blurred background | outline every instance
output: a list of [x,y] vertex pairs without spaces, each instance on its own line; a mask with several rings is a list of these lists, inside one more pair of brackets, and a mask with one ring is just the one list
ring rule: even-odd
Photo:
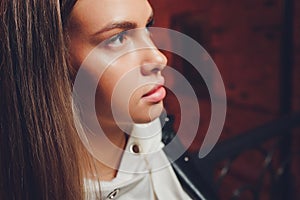
[[[155,12],[155,26],[175,29],[190,36],[201,44],[211,56],[219,69],[225,85],[228,106],[225,124],[219,143],[227,142],[244,134],[260,135],[262,125],[270,127],[267,132],[272,132],[272,126],[276,130],[276,125],[281,123],[280,119],[300,112],[300,1],[284,0],[166,0],[150,0]],[[296,191],[300,186],[300,131],[297,127],[291,130],[283,129],[279,138],[272,136],[266,141],[259,142],[259,136],[253,139],[253,148],[246,149],[233,149],[228,151],[239,151],[232,162],[230,160],[230,170],[225,168],[226,176],[223,177],[226,159],[218,160],[219,164],[214,165],[213,179],[222,176],[222,182],[216,191],[221,199],[278,199],[300,199],[300,194]],[[197,136],[192,145],[188,147],[190,152],[198,152],[210,121],[210,101],[205,84],[200,76],[191,65],[176,55],[168,54],[169,64],[183,74],[189,81],[198,95],[198,99],[201,112],[201,119]],[[175,117],[175,130],[180,125],[180,112],[178,103],[175,96],[170,91],[166,101],[167,112]],[[281,183],[288,187],[285,192],[275,198],[270,193],[278,187],[282,187]],[[250,192],[244,192],[235,189],[248,184],[259,185],[259,189],[255,185]],[[279,185],[275,180],[280,179],[278,174],[283,174],[282,169],[288,169],[288,174]],[[271,148],[272,154],[272,163],[267,160]],[[258,145],[262,146],[262,153],[257,151]],[[180,138],[185,145],[185,137]],[[264,172],[272,168],[272,172],[262,173]],[[286,124],[293,119],[282,122]],[[278,148],[274,149],[275,142]],[[213,82],[213,70],[211,74]],[[256,193],[253,196],[253,189]],[[273,187],[275,181],[277,185]]]

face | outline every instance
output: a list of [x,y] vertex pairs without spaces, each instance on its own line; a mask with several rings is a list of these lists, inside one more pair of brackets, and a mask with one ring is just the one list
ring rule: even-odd
[[88,81],[92,81],[97,83],[97,87],[95,97],[97,117],[101,123],[113,123],[115,117],[120,122],[127,123],[131,121],[138,123],[146,123],[156,118],[161,114],[163,107],[163,102],[166,92],[163,86],[164,82],[161,72],[166,64],[166,58],[154,45],[151,40],[151,36],[147,30],[147,26],[151,25],[153,16],[152,9],[147,0],[78,0],[71,13],[68,29],[70,39],[69,48],[72,67],[77,71],[84,66],[84,71],[88,76]]

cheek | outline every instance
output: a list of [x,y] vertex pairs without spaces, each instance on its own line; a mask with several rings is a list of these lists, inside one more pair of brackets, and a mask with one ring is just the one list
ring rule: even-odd
[[92,77],[87,80],[88,82],[91,80],[96,80],[97,76],[96,78],[95,75],[100,73],[96,71],[97,67],[89,63],[95,63],[96,58],[92,56],[88,56],[90,52],[90,48],[86,47],[80,45],[75,42],[73,42],[69,47],[69,58],[70,62],[69,67],[70,75],[72,80],[75,81],[76,76],[77,76],[79,71],[82,70],[82,74],[83,73],[89,77]]
[[131,92],[130,92],[135,85],[136,76],[134,77],[127,75],[130,70],[122,66],[121,66],[120,62],[115,62],[114,64],[109,66],[103,73],[99,80],[96,94],[96,98],[98,106],[106,110],[111,108],[118,112],[124,113],[124,112],[128,106],[131,96]]
[[121,58],[120,58],[115,62],[106,68],[100,79],[99,84],[100,88],[111,98],[113,94],[113,97],[119,99],[119,98],[124,99],[128,99],[138,86],[138,83],[141,76],[140,69],[136,63],[132,62],[130,55],[128,55]]
[[[119,84],[122,84],[122,81],[120,81],[121,78],[123,73],[121,72],[123,71],[118,70],[114,67],[109,67],[102,75],[100,78],[98,85],[98,89],[97,92],[101,93],[107,99],[112,99],[113,94],[117,88]],[[123,86],[125,86],[124,84],[123,82]]]
[[147,85],[147,79],[141,74],[141,70],[137,59],[132,59],[132,55],[128,54],[121,58],[106,68],[99,80],[97,90],[96,97],[97,111],[101,113],[108,116],[108,117],[112,114],[121,121],[147,121],[152,117],[149,117],[149,108],[153,106],[142,103],[141,98],[149,89],[149,85]]

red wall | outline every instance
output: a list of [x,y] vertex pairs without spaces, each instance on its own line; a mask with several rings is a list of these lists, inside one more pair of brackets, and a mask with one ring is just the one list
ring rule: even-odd
[[[155,26],[171,28],[173,18],[188,13],[197,16],[205,16],[205,25],[208,29],[209,34],[208,51],[213,58],[219,69],[223,78],[226,89],[228,104],[228,109],[227,116],[221,140],[229,138],[232,136],[255,127],[273,119],[279,116],[280,105],[279,107],[280,62],[281,34],[283,7],[283,0],[216,0],[212,1],[206,0],[149,0],[154,8],[155,18]],[[292,105],[293,111],[300,111],[300,1],[295,1],[294,15],[294,60],[292,81],[293,85],[292,90],[293,94],[292,101]],[[202,122],[196,139],[190,149],[195,150],[199,149],[209,121],[209,115],[202,114],[209,110],[205,105],[209,105],[202,101],[201,115]],[[168,112],[180,116],[178,105],[173,102],[171,97],[166,101]],[[246,169],[250,162],[255,165],[256,156],[252,160],[250,155],[249,158],[242,160],[237,168]],[[299,184],[300,175],[298,171],[300,165],[300,161],[298,158],[293,166],[295,181]],[[300,136],[293,141],[293,150],[300,152]],[[177,127],[180,120],[177,120]],[[186,141],[182,137],[183,143]]]
[[[221,73],[226,88],[227,98],[229,103],[227,119],[223,135],[225,138],[261,124],[279,116],[279,80],[281,27],[282,21],[283,0],[247,0],[243,1],[235,0],[217,0],[213,1],[203,0],[151,0],[155,15],[155,26],[170,28],[173,17],[185,13],[191,13],[197,15],[204,13],[207,20],[208,30],[210,34],[208,51],[213,58]],[[300,34],[300,2],[295,0],[294,35],[294,48],[293,95],[292,106],[294,111],[300,110],[300,37],[296,37]],[[177,110],[174,105],[173,110]]]

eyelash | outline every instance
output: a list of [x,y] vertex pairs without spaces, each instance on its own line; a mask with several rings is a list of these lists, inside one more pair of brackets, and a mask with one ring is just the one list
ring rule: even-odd
[[153,17],[146,25],[146,28],[152,27],[154,24],[155,22]]
[[123,31],[111,37],[107,42],[108,45],[117,41],[118,40],[122,41],[120,42],[122,43],[124,39],[124,36],[126,36],[126,31]]
[[[119,40],[121,44],[122,43],[123,43],[124,40],[127,35],[127,30],[126,30],[124,31],[123,31],[113,36],[109,39],[108,40],[106,43],[106,45],[110,46],[111,45],[115,42]],[[148,28],[152,27],[154,24],[154,19],[152,19],[146,24],[146,28],[148,31]]]

